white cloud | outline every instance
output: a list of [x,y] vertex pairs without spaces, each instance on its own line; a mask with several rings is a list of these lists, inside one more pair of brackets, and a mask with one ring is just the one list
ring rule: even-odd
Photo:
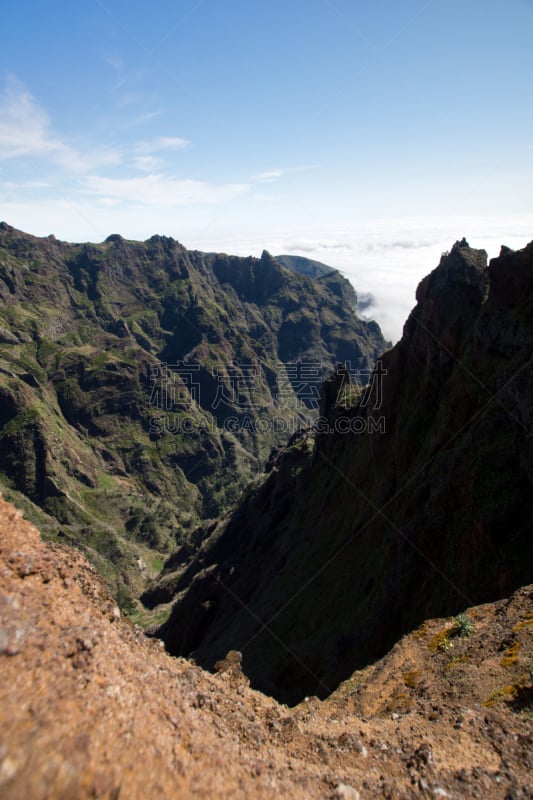
[[179,180],[160,174],[152,174],[142,177],[118,179],[93,175],[88,177],[86,181],[86,188],[91,194],[101,195],[106,198],[115,198],[122,201],[139,205],[170,207],[194,204],[204,204],[223,203],[234,199],[246,193],[249,189],[248,184],[215,184],[188,179],[184,180]]
[[286,171],[279,169],[274,170],[266,171],[252,176],[251,180],[255,181],[264,182],[271,182],[283,177]]
[[2,183],[3,189],[31,190],[45,188],[51,188],[51,184],[48,182],[34,180],[36,181],[22,181],[18,182],[8,181]]
[[369,252],[380,250],[400,249],[407,250],[425,248],[430,246],[436,242],[428,240],[396,240],[394,241],[381,241],[368,243],[367,248]]
[[147,154],[155,152],[170,150],[180,150],[184,149],[190,145],[190,142],[186,139],[180,137],[164,136],[158,136],[151,140],[137,143],[136,148],[138,152]]
[[11,78],[8,82],[0,98],[0,159],[5,160],[20,156],[31,155],[44,155],[64,158],[69,152],[68,147],[55,137],[51,130],[50,123],[47,113],[37,104],[31,94],[15,79]]
[[37,102],[28,90],[16,78],[9,78],[0,99],[0,159],[5,161],[17,158],[45,158],[47,162],[74,172],[82,172],[104,166],[115,165],[121,161],[123,155],[114,148],[97,148],[83,152],[64,142],[53,129],[47,112]]
[[[72,199],[72,178],[76,179],[75,205],[82,195],[99,207],[114,208],[120,206],[134,207],[175,208],[189,205],[222,204],[239,197],[249,191],[248,183],[214,183],[187,178],[179,180],[162,172],[163,155],[169,152],[182,150],[189,145],[189,141],[178,136],[160,135],[149,140],[138,142],[123,150],[95,145],[79,148],[66,141],[54,130],[47,112],[21,83],[13,78],[8,81],[0,98],[0,161],[25,160],[35,172],[34,190],[49,182],[51,168],[54,175],[51,188],[55,195]],[[4,187],[9,183],[11,192],[24,188],[12,179],[3,183]],[[108,173],[108,167],[123,166],[122,174]],[[130,173],[124,172],[127,156],[130,160]],[[139,177],[131,172],[131,168],[148,174]]]
[[138,155],[133,158],[133,163],[136,168],[143,171],[148,172],[152,172],[157,169],[161,166],[161,159],[155,157],[151,155]]
[[118,206],[121,202],[120,198],[112,197],[99,197],[98,202],[101,206],[111,208]]
[[123,60],[121,56],[117,54],[110,54],[108,55],[102,56],[102,61],[112,67],[115,71],[120,72],[124,70],[124,64]]
[[129,128],[137,126],[141,126],[154,119],[161,116],[164,113],[162,109],[157,110],[149,111],[141,113],[132,120],[128,121],[128,123],[119,127],[123,128]]
[[298,253],[314,253],[319,251],[328,250],[344,252],[345,251],[350,251],[354,248],[349,242],[343,241],[331,241],[303,239],[289,242],[285,245],[285,252],[289,254]]
[[318,168],[317,163],[312,165],[307,165],[283,168],[279,168],[263,171],[253,175],[251,178],[252,181],[263,182],[273,182],[289,174],[294,173],[306,172]]

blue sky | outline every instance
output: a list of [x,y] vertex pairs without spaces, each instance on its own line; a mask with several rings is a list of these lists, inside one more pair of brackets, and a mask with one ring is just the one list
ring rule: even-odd
[[141,240],[155,233],[170,234],[190,247],[248,253],[293,251],[317,257],[343,269],[358,288],[376,293],[376,312],[387,333],[395,338],[413,299],[417,280],[434,266],[439,253],[465,234],[473,245],[497,250],[500,240],[521,247],[532,237],[533,88],[533,0],[269,0],[154,0],[149,4],[131,0],[4,0],[2,11],[3,42],[0,57],[0,218],[31,233],[78,241],[100,241],[113,232]]

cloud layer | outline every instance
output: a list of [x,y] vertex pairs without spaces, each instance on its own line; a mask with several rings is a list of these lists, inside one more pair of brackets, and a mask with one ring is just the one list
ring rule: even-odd
[[223,203],[246,193],[249,188],[247,184],[232,184],[218,185],[189,179],[179,180],[160,174],[151,174],[147,176],[121,179],[93,176],[88,176],[86,180],[86,188],[88,192],[94,194],[104,201],[113,200],[117,202],[131,203],[138,206],[147,206],[170,207],[195,204],[204,204]]

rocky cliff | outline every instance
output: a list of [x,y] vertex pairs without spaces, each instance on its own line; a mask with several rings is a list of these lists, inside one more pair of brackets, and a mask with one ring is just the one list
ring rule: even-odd
[[325,696],[354,670],[383,655],[404,634],[430,616],[454,614],[472,604],[497,599],[533,580],[533,456],[531,436],[533,315],[533,244],[516,253],[505,248],[488,266],[485,252],[471,249],[464,240],[443,255],[439,265],[417,288],[417,304],[406,323],[401,341],[381,358],[363,395],[336,377],[344,396],[332,400],[323,393],[323,421],[319,430],[294,436],[288,447],[273,455],[265,481],[192,553],[180,554],[170,582],[179,595],[171,616],[158,632],[171,653],[193,656],[199,664],[210,667],[231,648],[242,651],[243,667],[253,685],[291,704],[310,694]]
[[70,244],[51,237],[37,238],[0,223],[0,481],[16,503],[22,505],[48,536],[84,545],[102,573],[112,580],[123,606],[131,605],[131,598],[160,567],[168,549],[185,540],[201,521],[216,516],[234,502],[277,444],[286,441],[289,431],[317,412],[319,383],[339,358],[351,360],[355,369],[368,370],[386,345],[377,325],[359,320],[354,312],[356,297],[349,283],[336,272],[316,281],[286,270],[265,252],[261,259],[189,251],[172,238],[156,236],[141,244],[113,235],[101,244]]

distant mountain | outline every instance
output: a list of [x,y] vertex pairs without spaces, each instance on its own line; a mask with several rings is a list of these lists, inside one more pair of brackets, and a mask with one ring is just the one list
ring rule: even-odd
[[[300,256],[290,255],[277,255],[276,260],[288,269],[299,274],[307,275],[312,278],[319,279],[339,271],[323,263]],[[369,312],[376,301],[374,295],[368,292],[357,292],[355,293],[356,303],[355,307],[357,312],[365,312],[365,316]]]
[[292,255],[278,255],[274,257],[278,262],[291,271],[314,278],[319,278],[336,271],[334,268],[320,262],[300,256]]
[[322,427],[295,435],[289,444],[272,455],[265,478],[226,521],[219,523],[196,551],[178,554],[147,598],[151,601],[179,592],[172,614],[159,631],[170,653],[190,656],[210,668],[231,649],[242,651],[244,670],[254,686],[292,704],[313,693],[322,696],[353,672],[384,654],[404,634],[429,617],[452,615],[474,603],[496,600],[533,580],[533,424],[533,243],[516,254],[506,249],[487,268],[485,251],[471,249],[463,239],[418,286],[416,306],[405,325],[402,340],[381,358],[365,392],[351,385],[342,369],[322,387]]
[[49,536],[84,546],[126,605],[161,565],[165,553],[187,538],[200,522],[220,514],[238,499],[244,487],[263,466],[270,452],[317,412],[320,383],[338,361],[350,360],[355,369],[370,371],[376,358],[387,346],[376,323],[359,320],[353,311],[356,296],[349,282],[336,272],[318,282],[286,270],[266,252],[258,259],[189,251],[170,237],[154,236],[142,244],[113,235],[101,244],[71,244],[51,238],[37,238],[0,223],[0,480],[13,501],[22,506]]

